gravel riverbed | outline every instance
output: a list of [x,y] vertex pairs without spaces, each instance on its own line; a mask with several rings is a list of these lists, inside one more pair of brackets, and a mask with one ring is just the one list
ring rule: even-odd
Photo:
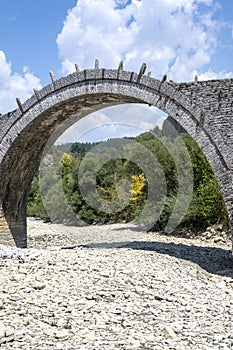
[[135,350],[163,349],[186,350],[233,350],[233,264],[230,242],[183,238],[145,232],[130,224],[119,224],[99,226],[73,227],[44,223],[39,220],[29,219],[28,223],[29,237],[29,249],[22,250],[0,244],[0,349],[47,350],[110,350],[114,349]]

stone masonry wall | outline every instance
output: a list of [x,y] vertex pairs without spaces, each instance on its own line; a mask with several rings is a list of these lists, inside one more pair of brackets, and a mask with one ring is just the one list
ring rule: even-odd
[[233,194],[232,181],[233,165],[232,146],[233,142],[232,121],[232,104],[233,80],[221,80],[201,82],[176,84],[172,82],[160,81],[145,74],[145,65],[143,65],[138,73],[124,71],[120,64],[117,70],[100,68],[97,61],[95,69],[80,71],[76,68],[76,72],[58,80],[51,74],[52,82],[40,91],[35,91],[31,98],[22,104],[17,98],[18,109],[0,117],[0,198],[5,217],[17,245],[26,247],[26,210],[27,194],[33,177],[39,166],[44,150],[48,144],[52,144],[59,135],[74,122],[99,109],[121,103],[143,103],[156,106],[177,120],[197,142],[211,164],[219,184],[231,218],[233,217]]

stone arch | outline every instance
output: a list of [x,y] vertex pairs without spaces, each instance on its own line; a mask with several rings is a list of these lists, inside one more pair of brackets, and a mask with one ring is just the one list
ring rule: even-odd
[[[17,98],[18,109],[1,117],[0,146],[0,178],[1,182],[0,191],[1,204],[3,212],[17,246],[22,247],[27,247],[26,210],[27,196],[33,177],[38,169],[45,146],[49,138],[54,132],[57,137],[76,121],[93,112],[104,107],[122,103],[142,103],[156,106],[179,122],[196,141],[211,164],[215,173],[227,205],[233,200],[233,190],[229,191],[231,180],[231,175],[224,158],[210,134],[204,128],[202,118],[203,110],[193,104],[192,100],[179,91],[178,86],[172,82],[160,81],[149,76],[145,76],[145,65],[141,69],[139,74],[122,70],[120,65],[118,70],[110,69],[99,69],[98,66],[94,69],[79,71],[57,80],[51,73],[52,82],[41,90],[35,92],[23,105]],[[65,127],[59,127],[66,120]]]

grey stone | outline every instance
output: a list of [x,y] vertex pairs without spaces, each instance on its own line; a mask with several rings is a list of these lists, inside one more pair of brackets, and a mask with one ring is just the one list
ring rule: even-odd
[[45,288],[47,286],[42,282],[37,281],[33,283],[32,288],[36,290],[41,290]]
[[177,335],[173,329],[174,328],[172,328],[169,326],[165,326],[164,328],[164,332],[166,336],[172,339],[176,339],[177,337]]
[[0,339],[5,337],[5,335],[6,327],[2,324],[0,324]]
[[[1,259],[1,286],[0,297],[4,305],[1,316],[0,331],[0,342],[3,349],[51,349],[116,350],[148,349],[159,350],[175,349],[180,350],[193,349],[197,350],[222,349],[231,349],[233,338],[232,313],[232,278],[208,272],[193,262],[183,259],[183,252],[191,260],[197,258],[194,246],[198,246],[199,257],[201,262],[206,259],[208,271],[211,265],[209,257],[201,254],[204,248],[213,247],[211,242],[185,238],[138,231],[131,224],[81,227],[69,227],[61,225],[45,224],[41,221],[34,222],[30,219],[28,225],[31,239],[37,235],[50,234],[61,247],[72,241],[72,245],[80,244],[83,237],[88,241],[108,242],[108,249],[101,247],[86,249],[50,249],[45,245],[36,259],[34,253],[42,241],[34,241],[32,252],[28,249],[22,250],[21,257],[27,260],[28,272],[26,276],[16,283],[8,278],[18,274],[20,264],[17,258],[7,255],[7,247],[4,248],[7,258]],[[30,293],[24,292],[37,281],[45,281],[46,288],[39,290],[30,288]],[[122,243],[122,237],[131,244],[117,249],[114,244],[116,239],[116,230],[118,239]],[[221,261],[218,250],[213,249],[213,261]],[[109,270],[109,277],[96,278],[96,274],[106,274],[107,266]],[[174,257],[174,244],[180,256]],[[166,248],[166,254],[159,251]],[[85,296],[92,296],[89,300]]]
[[5,331],[5,336],[8,337],[12,337],[15,333],[14,329],[12,328],[6,328]]
[[63,330],[57,330],[55,334],[55,338],[60,339],[65,339],[69,337],[69,332],[65,329],[61,329]]

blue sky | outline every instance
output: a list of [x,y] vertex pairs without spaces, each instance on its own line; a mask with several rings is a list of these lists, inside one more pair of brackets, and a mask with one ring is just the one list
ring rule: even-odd
[[[159,78],[165,74],[174,81],[191,81],[196,73],[200,79],[233,78],[232,58],[233,54],[233,0],[227,0],[77,0],[0,0],[0,113],[5,113],[17,107],[14,98],[18,97],[24,102],[32,93],[34,88],[40,88],[50,82],[49,71],[53,71],[58,78],[74,71],[74,64],[78,63],[81,68],[93,67],[95,58],[99,58],[101,67],[117,67],[120,60],[124,60],[125,69],[138,71],[142,62],[146,62],[148,67],[154,77]],[[122,107],[99,111],[96,115],[85,118],[86,122],[73,127],[63,140],[69,139],[73,141],[76,136],[81,137],[80,129],[85,136],[89,133],[91,138],[118,135],[121,129],[126,134],[135,134],[135,125],[144,130],[153,126],[156,122],[161,123],[161,115],[154,109],[136,106]],[[123,123],[125,119],[119,116],[123,114],[127,115],[128,124]]]
[[57,35],[61,32],[68,10],[76,5],[76,0],[41,0],[37,1],[29,0],[0,0],[0,50],[4,51],[7,57],[7,60],[11,62],[12,68],[12,72],[22,74],[24,66],[28,66],[35,75],[40,78],[43,86],[49,83],[48,74],[49,70],[59,71],[61,65],[58,55],[58,50],[56,42]]

